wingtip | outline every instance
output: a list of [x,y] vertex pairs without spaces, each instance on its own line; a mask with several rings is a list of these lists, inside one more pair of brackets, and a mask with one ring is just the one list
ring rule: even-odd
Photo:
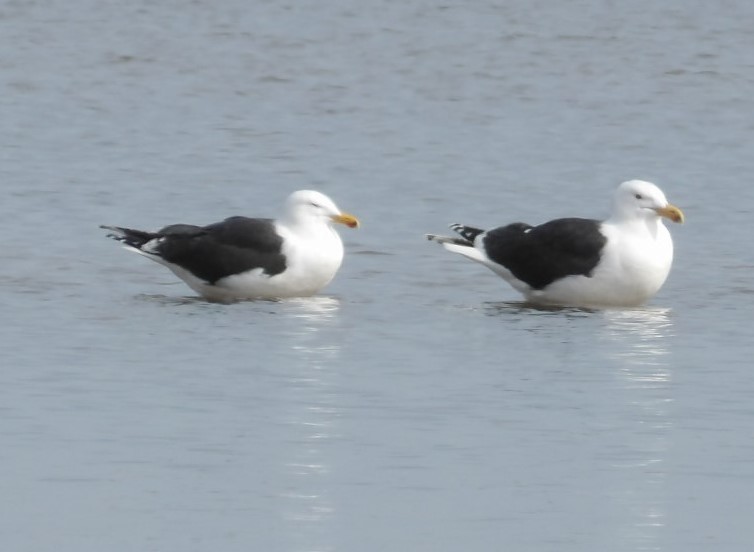
[[124,232],[122,228],[116,226],[104,225],[99,225],[99,228],[108,231],[106,237],[123,243],[124,237]]
[[463,240],[448,236],[437,235],[431,234],[425,234],[426,238],[430,241],[434,241],[437,243],[444,245],[449,243],[454,244],[459,244],[468,245],[468,243]]

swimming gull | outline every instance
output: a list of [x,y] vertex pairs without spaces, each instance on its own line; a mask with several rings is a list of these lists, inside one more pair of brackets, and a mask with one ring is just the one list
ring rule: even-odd
[[673,241],[663,222],[663,217],[680,224],[685,220],[681,210],[668,202],[663,192],[651,182],[632,180],[623,183],[615,190],[611,216],[603,222],[581,218],[561,218],[536,226],[519,222],[488,230],[457,224],[449,226],[462,237],[427,235],[428,239],[441,243],[448,250],[463,255],[488,267],[521,293],[527,301],[538,304],[583,307],[608,306],[635,306],[644,303],[660,289],[669,274],[673,258]]
[[155,232],[151,232],[115,226],[101,226],[111,232],[108,236],[122,243],[128,249],[166,266],[195,291],[208,300],[226,302],[242,299],[268,299],[314,295],[332,280],[342,263],[344,250],[340,237],[333,227],[333,223],[343,224],[351,228],[360,226],[356,216],[342,212],[330,198],[318,191],[300,190],[287,197],[284,215],[277,220],[236,216],[205,226],[174,224]]

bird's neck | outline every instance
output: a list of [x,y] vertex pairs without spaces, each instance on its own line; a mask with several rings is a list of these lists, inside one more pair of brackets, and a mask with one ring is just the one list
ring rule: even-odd
[[613,216],[606,222],[610,224],[635,231],[642,231],[647,233],[654,239],[656,239],[663,226],[661,218],[653,216],[651,217],[629,217]]
[[295,217],[289,217],[283,221],[290,231],[302,237],[310,238],[326,236],[332,234],[338,235],[336,231],[329,223],[315,219]]

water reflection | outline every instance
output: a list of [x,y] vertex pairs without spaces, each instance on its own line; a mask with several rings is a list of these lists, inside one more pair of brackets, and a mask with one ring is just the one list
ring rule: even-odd
[[604,316],[608,323],[606,327],[608,340],[614,347],[610,355],[616,360],[621,361],[619,371],[628,389],[635,388],[666,389],[671,377],[669,358],[670,353],[669,339],[674,334],[669,309],[639,309],[620,311],[605,311]]
[[578,307],[567,307],[551,305],[541,305],[524,301],[503,301],[501,302],[487,302],[483,304],[484,311],[488,316],[511,315],[518,316],[520,315],[528,317],[533,316],[551,316],[571,318],[579,318],[591,315],[601,311],[593,309]]
[[583,385],[601,385],[602,396],[594,398],[584,410],[587,422],[595,432],[589,437],[599,444],[596,455],[586,460],[594,462],[597,477],[604,478],[598,492],[607,511],[615,511],[613,531],[628,550],[662,550],[662,538],[668,518],[667,483],[668,452],[672,442],[672,339],[674,330],[671,310],[659,308],[613,309],[543,308],[523,302],[486,303],[482,308],[485,315],[500,318],[509,328],[537,335],[536,341],[558,351],[552,358],[573,381],[583,376]]
[[291,484],[281,494],[283,519],[291,525],[292,536],[298,550],[333,550],[334,546],[328,531],[329,523],[336,511],[328,489],[328,483],[331,471],[331,442],[338,437],[337,423],[340,412],[337,402],[336,385],[341,347],[335,340],[337,333],[337,314],[341,304],[337,299],[330,297],[315,297],[285,301],[285,312],[301,322],[290,336],[290,347],[294,361],[287,383],[291,397],[285,416],[292,440],[283,467]]
[[340,300],[334,297],[320,296],[315,297],[297,298],[288,299],[283,302],[290,307],[290,312],[295,316],[310,321],[312,325],[310,329],[315,331],[320,327],[332,322],[340,307]]
[[603,316],[606,322],[604,339],[609,347],[610,364],[618,368],[614,373],[625,392],[626,402],[620,406],[627,427],[621,428],[622,442],[605,454],[611,470],[626,471],[626,477],[615,479],[629,483],[624,487],[615,489],[615,495],[624,502],[631,512],[623,528],[625,540],[636,542],[637,548],[644,550],[662,550],[660,537],[667,520],[666,481],[666,464],[672,426],[670,409],[672,405],[671,371],[669,339],[672,335],[673,327],[669,309],[645,308],[604,311]]

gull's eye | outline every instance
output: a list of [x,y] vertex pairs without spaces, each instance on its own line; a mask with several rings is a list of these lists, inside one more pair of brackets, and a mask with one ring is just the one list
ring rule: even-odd
[[312,202],[308,203],[310,204],[310,206],[317,208],[321,208],[321,206],[317,203],[312,201]]
[[644,199],[643,198],[643,196],[641,194],[637,193],[634,197],[638,200]]

